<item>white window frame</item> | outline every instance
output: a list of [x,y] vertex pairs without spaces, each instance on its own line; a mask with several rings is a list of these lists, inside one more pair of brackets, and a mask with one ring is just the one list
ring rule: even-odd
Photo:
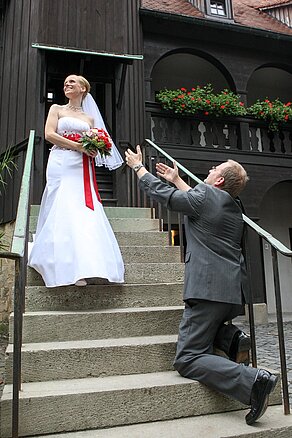
[[233,16],[231,2],[230,0],[219,0],[221,1],[219,2],[224,4],[225,14],[216,14],[212,12],[211,3],[212,0],[205,0],[205,6],[206,14],[211,17],[217,19],[233,20]]

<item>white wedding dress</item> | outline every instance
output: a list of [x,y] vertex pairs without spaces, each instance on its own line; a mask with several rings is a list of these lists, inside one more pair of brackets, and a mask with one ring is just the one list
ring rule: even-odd
[[[90,167],[90,184],[94,207],[94,211],[85,205],[82,153],[54,146],[50,153],[47,168],[47,182],[42,199],[35,238],[30,250],[28,265],[40,273],[47,287],[53,287],[73,284],[80,279],[97,277],[106,279],[111,282],[120,283],[124,282],[124,266],[119,247],[102,205],[98,200],[93,186],[92,171]],[[65,132],[81,132],[89,129],[88,123],[74,117],[63,117],[59,119],[57,132],[61,135]]]

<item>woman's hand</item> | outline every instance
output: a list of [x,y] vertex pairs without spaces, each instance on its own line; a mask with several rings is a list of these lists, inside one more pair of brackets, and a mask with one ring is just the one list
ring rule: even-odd
[[85,154],[92,158],[94,158],[98,155],[98,151],[88,151],[82,147],[82,150],[81,151]]
[[176,164],[174,161],[173,165],[174,167],[172,168],[163,163],[157,163],[156,166],[157,175],[174,184],[178,179],[179,178],[178,169]]
[[76,146],[75,150],[81,153],[83,153],[92,158],[95,158],[97,156],[98,152],[99,151],[89,151],[84,148],[81,142],[74,142],[74,143]]

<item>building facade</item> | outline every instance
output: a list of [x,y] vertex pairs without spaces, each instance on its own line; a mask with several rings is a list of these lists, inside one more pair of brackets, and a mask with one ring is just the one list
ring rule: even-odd
[[[43,127],[50,104],[63,102],[62,87],[64,78],[71,73],[83,74],[91,83],[93,95],[97,100],[108,127],[121,152],[141,142],[146,137],[151,139],[196,175],[203,177],[211,166],[230,158],[242,162],[251,179],[242,197],[246,214],[291,248],[292,220],[290,196],[292,184],[292,126],[289,122],[277,132],[270,132],[264,122],[248,117],[219,119],[205,116],[184,117],[164,111],[155,99],[156,93],[163,88],[190,88],[210,83],[216,92],[228,88],[238,95],[247,106],[259,99],[292,101],[292,63],[291,59],[292,37],[291,18],[292,2],[277,0],[246,1],[234,0],[69,0],[1,0],[1,12],[0,123],[0,153],[10,145],[19,145],[18,167],[1,203],[2,221],[11,221],[15,215],[21,170],[25,152],[21,146],[30,129],[35,129],[38,140],[35,155],[33,203],[38,203],[44,186],[48,146],[44,140]],[[262,245],[257,237],[252,235],[249,240],[253,291],[256,302],[267,302],[270,313],[274,312],[273,283],[271,276],[271,254],[269,245]],[[98,176],[103,195],[108,205],[125,205],[129,204],[126,171],[124,167],[113,174],[102,173]],[[292,312],[291,287],[291,260],[280,259],[280,268],[283,305],[287,312]]]

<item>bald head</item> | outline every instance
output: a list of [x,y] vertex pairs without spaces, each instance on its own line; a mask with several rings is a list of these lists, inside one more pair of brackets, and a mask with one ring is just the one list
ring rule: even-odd
[[221,164],[210,169],[208,177],[205,179],[205,183],[212,185],[215,187],[228,192],[234,198],[238,196],[245,187],[247,182],[249,179],[245,170],[239,163],[233,160],[229,160]]

